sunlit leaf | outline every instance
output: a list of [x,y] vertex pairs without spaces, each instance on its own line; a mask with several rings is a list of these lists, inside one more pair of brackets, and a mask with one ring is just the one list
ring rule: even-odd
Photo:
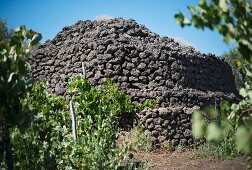
[[233,128],[229,120],[227,119],[224,120],[224,118],[221,123],[222,130],[221,128],[223,137],[227,137],[229,135],[230,131],[234,130],[233,129]]
[[193,120],[192,128],[192,132],[193,136],[197,139],[203,137],[205,132],[206,122],[203,120],[202,113],[198,111],[197,111],[193,113],[192,122]]
[[225,12],[227,12],[229,8],[228,7],[227,1],[225,0],[219,0],[219,4],[220,8],[221,9]]
[[12,81],[15,76],[17,76],[17,74],[13,72],[9,75],[9,77],[7,81],[8,83]]
[[207,139],[210,141],[217,141],[221,140],[222,136],[222,132],[220,127],[215,123],[210,123],[207,128]]
[[214,107],[207,107],[205,110],[205,111],[210,117],[211,118],[215,118],[218,114],[218,112],[216,108]]
[[180,24],[183,28],[184,24],[184,19],[185,19],[183,14],[181,12],[177,14],[176,13],[175,18],[176,20],[178,24]]
[[237,147],[240,151],[242,151],[246,153],[250,153],[251,151],[251,133],[249,133],[249,131],[244,127],[239,127],[237,130],[236,135],[235,133],[236,137],[236,141]]
[[38,33],[37,32],[34,36],[33,34],[32,40],[31,38],[30,46],[34,46],[34,45],[38,44],[38,42],[42,39],[42,35]]
[[205,7],[206,5],[206,0],[200,0],[199,5],[201,7]]
[[241,68],[241,64],[242,64],[240,60],[237,60],[236,65],[237,68]]
[[247,93],[245,89],[243,88],[241,88],[239,92],[241,96],[245,98],[245,96],[246,98],[248,94]]
[[230,105],[228,101],[223,100],[223,101],[220,102],[220,110],[222,114],[226,114],[230,109],[231,106]]

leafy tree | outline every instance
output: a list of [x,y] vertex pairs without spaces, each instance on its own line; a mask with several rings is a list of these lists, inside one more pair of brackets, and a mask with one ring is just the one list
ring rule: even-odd
[[175,15],[175,18],[182,27],[192,25],[199,29],[208,28],[212,30],[216,28],[223,37],[225,42],[235,41],[237,43],[239,54],[240,52],[242,62],[238,59],[237,65],[241,66],[244,72],[246,83],[245,81],[244,86],[240,90],[240,94],[242,98],[240,102],[236,104],[235,103],[231,105],[223,101],[220,105],[220,111],[212,108],[211,111],[204,111],[205,114],[202,114],[202,111],[198,111],[193,114],[193,120],[192,128],[194,137],[197,138],[205,137],[208,141],[219,142],[223,139],[227,139],[234,140],[238,150],[250,156],[250,161],[252,154],[252,77],[252,8],[249,0],[214,0],[210,1],[204,0],[200,0],[199,4],[195,6],[187,6],[191,14],[191,18],[187,20],[181,12]]
[[201,29],[208,28],[212,30],[216,28],[223,37],[225,42],[235,41],[238,46],[238,50],[244,59],[251,63],[252,63],[252,19],[252,9],[251,5],[248,0],[215,0],[209,1],[205,0],[201,0],[197,6],[187,6],[191,14],[191,19],[189,20],[185,18],[185,17],[181,12],[175,15],[175,17],[178,22],[182,27],[187,26],[194,25],[196,28]]
[[6,20],[4,20],[0,19],[0,42],[3,42],[8,40],[13,32],[13,30],[9,29],[8,29]]
[[21,100],[27,96],[32,87],[34,82],[32,78],[28,74],[30,68],[27,59],[30,52],[30,48],[37,44],[41,38],[41,35],[31,30],[27,30],[24,26],[20,26],[15,32],[10,39],[4,42],[0,43],[0,123],[0,131],[3,135],[5,146],[5,155],[8,167],[8,169],[13,169],[12,156],[12,151],[10,141],[10,135],[9,128],[14,127],[24,128],[29,120],[31,114],[28,103],[22,103]]

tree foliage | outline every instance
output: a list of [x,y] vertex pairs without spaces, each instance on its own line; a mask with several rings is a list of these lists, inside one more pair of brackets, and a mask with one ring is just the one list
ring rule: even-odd
[[235,81],[237,89],[239,89],[243,87],[246,80],[245,79],[246,77],[243,70],[241,66],[246,64],[246,62],[242,57],[241,55],[236,48],[232,48],[234,49],[230,49],[227,53],[226,51],[222,56],[225,60],[230,66],[232,70],[233,74],[235,77]]
[[29,103],[22,103],[21,101],[28,95],[32,87],[34,82],[28,74],[29,70],[29,64],[27,61],[31,48],[38,43],[41,38],[41,35],[31,30],[27,30],[24,26],[19,27],[11,37],[10,39],[5,40],[6,25],[5,23],[1,23],[3,24],[4,31],[1,36],[4,40],[0,42],[0,123],[0,135],[3,140],[6,160],[7,161],[8,169],[13,169],[12,156],[12,150],[10,142],[10,135],[9,128],[18,126],[20,128],[24,128],[28,124],[31,113],[31,111],[29,108]]
[[221,102],[219,110],[213,108],[207,111],[198,111],[193,114],[193,123],[192,128],[194,137],[197,138],[205,137],[208,141],[219,142],[225,139],[235,140],[237,149],[242,152],[249,155],[251,159],[252,149],[252,71],[252,27],[252,8],[249,0],[214,0],[210,1],[204,0],[200,0],[199,4],[195,6],[187,6],[191,14],[191,18],[187,20],[181,12],[174,16],[182,27],[192,25],[199,29],[208,28],[212,30],[216,28],[223,37],[225,42],[235,41],[237,44],[239,53],[241,54],[241,58],[235,63],[241,68],[245,76],[245,80],[244,87],[240,88],[241,101],[238,103],[229,104],[225,102]]
[[25,108],[21,101],[28,93],[32,86],[34,82],[32,78],[28,75],[30,67],[27,60],[29,56],[30,52],[30,48],[37,44],[41,38],[41,35],[31,30],[27,30],[24,26],[22,26],[16,30],[14,34],[9,41],[0,45],[0,107],[0,120],[9,127],[14,126],[21,126],[25,123],[27,113]]
[[238,44],[238,51],[242,54],[243,58],[247,60],[248,62],[252,63],[252,26],[251,28],[252,22],[252,9],[251,5],[248,0],[213,0],[209,1],[205,0],[200,0],[199,4],[195,6],[187,6],[191,14],[191,20],[186,19],[184,15],[181,12],[175,15],[175,17],[178,22],[182,27],[187,26],[194,25],[196,28],[201,29],[208,28],[212,30],[216,28],[223,37],[225,42],[229,42],[234,41]]
[[12,34],[13,30],[8,29],[6,20],[4,20],[0,19],[0,44],[2,41],[2,43],[6,41],[8,41],[9,38],[10,40],[11,32]]

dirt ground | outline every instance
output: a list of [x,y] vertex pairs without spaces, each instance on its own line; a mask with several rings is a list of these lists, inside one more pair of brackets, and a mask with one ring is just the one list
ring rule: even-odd
[[[140,163],[144,169],[151,170],[246,170],[247,164],[247,157],[243,156],[237,157],[230,160],[224,159],[217,157],[211,156],[205,152],[199,150],[191,149],[186,148],[185,151],[176,151],[172,152],[167,150],[162,149],[158,151],[142,151],[140,148],[137,152],[133,152],[136,163]],[[119,146],[127,140],[130,144],[132,141],[132,137],[122,135],[119,139],[117,144]]]
[[197,151],[187,151],[183,152],[175,152],[171,153],[159,152],[143,152],[135,154],[135,156],[136,160],[145,162],[145,167],[146,169],[155,170],[245,170],[246,168],[246,158],[244,157],[238,157],[234,159],[230,160],[224,160],[220,158],[216,158],[204,155],[205,154],[200,153]]

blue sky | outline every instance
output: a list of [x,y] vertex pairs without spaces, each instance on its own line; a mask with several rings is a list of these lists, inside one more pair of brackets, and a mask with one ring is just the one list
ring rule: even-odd
[[219,56],[232,47],[227,45],[226,45],[217,31],[212,31],[208,30],[202,31],[198,30],[193,27],[189,27],[181,28],[176,22],[174,18],[174,14],[181,11],[187,15],[189,14],[186,7],[187,5],[196,4],[199,0],[140,0],[59,0],[0,0],[0,19],[7,19],[9,27],[14,28],[23,25],[43,34],[43,41],[54,38],[54,37],[64,26],[71,25],[80,20],[87,20],[85,19],[93,20],[98,17],[104,15],[115,17],[131,18],[135,19],[138,23],[143,24],[152,31],[162,36],[166,36],[174,38],[186,44],[191,44],[198,50],[205,53],[211,52]]

